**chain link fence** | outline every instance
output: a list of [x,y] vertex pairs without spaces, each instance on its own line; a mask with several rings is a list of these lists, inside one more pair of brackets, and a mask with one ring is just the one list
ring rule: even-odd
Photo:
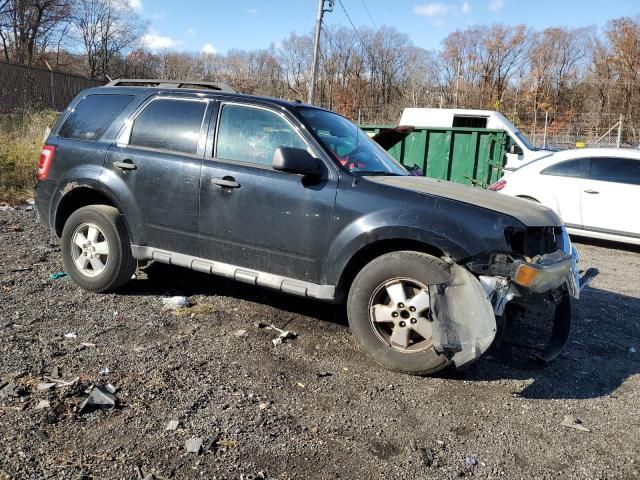
[[55,111],[63,110],[79,92],[87,88],[103,85],[104,82],[70,74],[51,71],[44,69],[13,64],[0,61],[0,114],[9,114],[19,110],[32,110],[51,109]]

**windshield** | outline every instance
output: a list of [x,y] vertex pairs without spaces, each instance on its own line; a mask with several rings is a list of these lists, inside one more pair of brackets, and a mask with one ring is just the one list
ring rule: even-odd
[[521,132],[516,130],[515,133],[516,137],[521,141],[528,150],[539,150],[531,144],[528,140]]
[[328,111],[305,107],[298,110],[307,124],[317,135],[322,143],[333,153],[340,164],[352,172],[364,175],[374,174],[391,175],[410,175],[407,171],[399,164],[383,149],[364,132],[354,124],[341,116]]

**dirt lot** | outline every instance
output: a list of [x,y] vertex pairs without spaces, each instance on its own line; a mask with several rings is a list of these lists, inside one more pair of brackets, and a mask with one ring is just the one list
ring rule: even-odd
[[[638,478],[640,474],[640,258],[640,252],[580,243],[583,264],[600,268],[601,273],[575,309],[577,318],[569,347],[555,363],[543,369],[526,364],[500,361],[492,353],[461,373],[449,372],[436,378],[418,378],[381,370],[355,349],[342,308],[253,289],[221,279],[152,264],[117,295],[86,294],[65,278],[50,280],[49,275],[62,270],[59,245],[35,219],[34,211],[0,212],[0,384],[15,382],[15,396],[0,397],[0,478],[128,479],[143,478],[437,478]],[[118,409],[78,413],[78,407],[92,383],[117,387]],[[186,294],[197,306],[180,316],[163,310],[162,297]],[[297,332],[297,338],[273,347],[274,331],[257,327],[259,321]],[[80,377],[76,384],[40,391],[36,384],[56,375],[67,381]],[[565,415],[575,415],[590,432],[560,426]],[[185,440],[199,436],[205,444],[200,454],[186,452]],[[180,421],[177,430],[165,430],[170,420]]]

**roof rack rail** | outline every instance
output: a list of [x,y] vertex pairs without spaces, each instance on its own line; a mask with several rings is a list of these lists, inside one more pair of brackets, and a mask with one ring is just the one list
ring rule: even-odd
[[113,80],[104,86],[142,86],[164,88],[198,88],[216,90],[226,92],[235,93],[235,90],[226,83],[218,82],[213,82],[193,80],[176,80],[154,79],[119,79]]

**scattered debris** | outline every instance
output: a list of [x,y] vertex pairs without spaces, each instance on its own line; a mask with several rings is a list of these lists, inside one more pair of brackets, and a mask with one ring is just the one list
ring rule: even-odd
[[628,351],[630,352],[628,353],[636,353],[636,348],[632,347],[630,347]]
[[259,329],[268,327],[269,325],[261,321],[258,321],[254,323],[254,326]]
[[241,329],[234,332],[233,335],[237,337],[241,337],[245,335],[247,330]]
[[59,366],[54,366],[52,370],[51,377],[57,379],[61,378],[61,374],[60,370],[61,370]]
[[103,375],[107,375],[111,372],[110,371],[109,367],[103,367],[99,370],[99,374],[105,376]]
[[190,307],[191,305],[190,301],[184,296],[174,296],[170,297],[162,298],[163,310],[167,310],[170,311]]
[[475,457],[471,456],[466,456],[464,460],[464,464],[468,467],[475,467],[478,463],[477,459]]
[[273,402],[271,401],[267,401],[265,402],[260,402],[259,404],[259,408],[260,410],[264,410],[268,408]]
[[331,372],[323,371],[319,372],[317,372],[316,375],[318,378],[322,378],[329,377],[333,375]]
[[216,444],[220,447],[222,447],[228,449],[234,448],[237,446],[238,442],[234,440],[228,439],[223,439],[216,442]]
[[267,327],[268,328],[276,331],[280,334],[276,338],[272,340],[272,344],[275,346],[282,344],[286,339],[293,339],[297,337],[296,334],[287,330],[283,330],[279,328],[272,324]]
[[172,312],[175,316],[192,318],[199,317],[204,317],[209,316],[213,314],[215,310],[213,306],[209,304],[203,303],[197,303],[186,307],[182,307],[173,309]]
[[117,389],[118,388],[113,385],[114,384],[108,383],[105,386],[105,388],[109,393],[114,394],[116,393]]
[[217,450],[217,442],[218,442],[220,438],[220,434],[218,433],[214,433],[213,435],[209,436],[203,447],[204,452]]
[[176,431],[179,425],[179,421],[177,420],[170,420],[166,426],[165,429],[167,431]]
[[51,280],[55,280],[63,278],[68,276],[68,273],[64,272],[56,272],[58,273],[54,273],[50,274],[49,279]]
[[74,332],[69,332],[64,335],[65,338],[69,339],[73,339],[77,338],[77,334]]
[[80,347],[88,348],[92,348],[96,347],[96,345],[95,343],[87,342],[82,342],[81,344],[80,342]]
[[80,414],[97,409],[111,409],[115,408],[117,400],[116,397],[105,388],[100,386],[94,386],[89,395],[81,404],[78,410]]
[[202,448],[203,442],[202,438],[198,437],[193,437],[185,441],[185,448],[187,452],[192,453],[199,454]]
[[35,409],[37,410],[40,410],[48,408],[50,408],[50,402],[47,400],[40,400],[37,405],[36,403]]
[[2,205],[4,206],[0,206],[0,211],[4,211],[5,212],[9,211],[13,211],[16,209],[8,205]]
[[54,387],[56,387],[57,383],[55,382],[40,382],[42,383],[38,383],[37,388],[38,391],[45,391],[49,390]]
[[47,442],[49,439],[48,435],[46,433],[39,429],[36,429],[32,430],[32,432],[37,438],[43,442]]
[[77,377],[70,381],[66,381],[58,378],[49,377],[45,376],[43,378],[48,381],[56,383],[58,387],[70,386],[75,384],[75,383],[79,381],[79,377]]
[[301,383],[302,382],[297,382],[296,385],[301,388],[306,388],[305,384]]
[[561,423],[561,426],[574,429],[585,432],[590,432],[589,428],[585,427],[579,419],[572,415],[566,415]]
[[33,197],[26,199],[26,204],[29,205],[35,205],[35,199]]
[[9,382],[3,386],[0,390],[0,398],[17,397],[21,397],[25,393],[24,388],[20,385],[13,382]]

